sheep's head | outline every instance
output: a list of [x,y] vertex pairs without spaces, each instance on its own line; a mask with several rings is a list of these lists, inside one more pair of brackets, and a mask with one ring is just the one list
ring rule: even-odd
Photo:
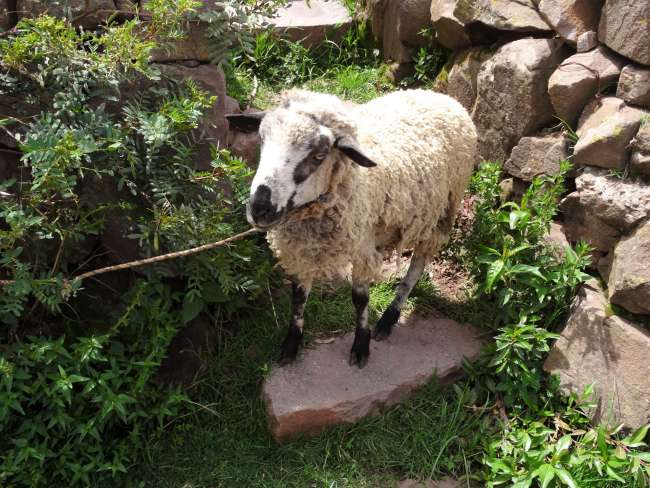
[[365,167],[371,167],[377,165],[363,154],[355,137],[355,131],[349,123],[333,117],[331,112],[310,110],[310,105],[294,100],[286,100],[283,105],[267,113],[241,114],[227,116],[232,127],[249,132],[259,131],[262,141],[259,167],[252,182],[250,199],[247,209],[247,218],[251,224],[261,229],[268,229],[284,221],[291,211],[316,201],[328,191],[336,163],[342,153],[355,163]]

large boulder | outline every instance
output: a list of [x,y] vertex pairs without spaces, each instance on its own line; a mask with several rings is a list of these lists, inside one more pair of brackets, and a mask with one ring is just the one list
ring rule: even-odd
[[277,15],[271,20],[276,30],[285,34],[289,39],[300,42],[307,47],[312,47],[320,43],[326,38],[335,39],[351,25],[352,19],[348,10],[343,2],[336,0],[304,0],[291,2],[277,11]]
[[472,42],[465,30],[465,25],[454,16],[457,0],[432,0],[430,8],[431,18],[435,34],[435,40],[442,45],[450,49],[455,50],[470,46]]
[[606,0],[601,16],[598,33],[599,40],[615,51],[641,64],[650,65],[650,2],[643,0]]
[[579,165],[588,165],[619,170],[623,169],[628,160],[630,151],[630,143],[637,132],[644,117],[648,115],[647,111],[627,106],[623,100],[615,97],[604,97],[595,100],[588,104],[580,118],[577,131],[579,138],[574,148],[574,162]]
[[227,146],[228,130],[228,124],[225,117],[227,100],[225,76],[222,70],[212,65],[201,65],[194,67],[190,67],[177,64],[156,65],[164,75],[176,80],[190,80],[196,82],[200,88],[217,97],[214,106],[206,112],[196,132],[201,138],[201,142],[195,146],[195,166],[197,170],[212,170],[210,163],[212,162],[211,145],[222,148]]
[[597,31],[600,13],[604,0],[540,0],[538,6],[539,11],[541,15],[553,28],[560,36],[572,45],[576,47],[578,37],[584,33],[590,31]]
[[554,253],[558,258],[563,258],[567,248],[571,247],[564,230],[564,224],[556,222],[551,222],[548,234],[543,237],[543,241]]
[[637,105],[650,108],[650,68],[644,68],[630,64],[624,67],[620,75],[616,95],[624,100],[628,103],[633,105]]
[[204,63],[208,63],[211,59],[208,47],[207,30],[207,25],[203,22],[193,21],[189,23],[188,34],[184,38],[171,43],[165,42],[161,47],[151,50],[151,61],[155,63],[166,63],[190,60]]
[[413,314],[400,321],[401,325],[395,329],[389,340],[380,342],[372,341],[369,363],[362,369],[348,365],[349,350],[353,338],[351,333],[309,349],[294,364],[275,369],[266,378],[262,389],[270,430],[276,440],[283,441],[295,436],[315,434],[331,426],[353,423],[369,415],[375,414],[404,400],[435,376],[439,382],[450,382],[461,372],[463,361],[476,359],[483,344],[479,330],[469,325],[462,325],[451,320]]
[[621,306],[631,312],[641,314],[650,314],[650,220],[638,227],[629,235],[622,238],[616,246],[609,275],[608,286],[609,298],[611,302]]
[[600,46],[594,50],[573,55],[562,62],[551,76],[548,83],[548,91],[555,113],[563,120],[572,125],[576,122],[586,104],[597,93],[611,83],[616,81],[624,65],[624,60],[603,46]]
[[603,292],[595,281],[591,281],[582,287],[571,308],[566,326],[544,364],[544,370],[559,375],[561,387],[568,393],[581,394],[586,387],[593,384],[596,406],[591,413],[597,423],[603,423],[612,427],[622,423],[633,429],[646,425],[650,416],[650,363],[647,358],[650,348],[650,334],[627,320],[611,314],[608,302]]
[[568,159],[569,155],[568,145],[569,141],[563,133],[558,132],[541,136],[529,137],[523,137],[513,149],[509,158],[504,165],[504,169],[511,175],[526,181],[532,181],[534,177],[545,174],[549,175],[557,173],[560,168],[560,162]]
[[477,79],[481,66],[493,53],[486,48],[478,47],[474,47],[459,52],[455,56],[447,73],[446,86],[446,93],[461,103],[470,114],[473,109],[477,93]]
[[539,39],[525,38],[501,46],[492,57],[482,64],[477,79],[477,96],[472,115],[478,130],[480,155],[487,160],[506,160],[512,148],[522,136],[530,135],[553,121],[553,109],[547,91],[548,80],[551,74],[569,52],[560,39]]
[[575,179],[576,190],[562,200],[560,207],[564,215],[564,228],[568,238],[572,243],[583,239],[601,253],[606,253],[610,251],[620,236],[630,231],[640,222],[650,216],[650,185],[625,179],[621,179],[602,169],[588,167]]
[[504,32],[520,36],[530,34],[545,34],[551,32],[551,28],[541,17],[532,0],[458,0],[453,15],[464,25],[473,44],[482,44],[492,42],[501,39]]
[[580,53],[589,51],[593,49],[598,46],[598,41],[597,32],[593,31],[587,31],[578,36],[577,43],[577,52]]
[[634,175],[650,178],[650,123],[645,123],[638,131],[632,143],[632,152],[629,161],[630,172]]
[[420,31],[430,25],[430,0],[369,0],[366,4],[366,14],[370,19],[373,34],[382,41],[382,52],[385,59],[392,60],[398,63],[411,63],[414,48],[420,47],[426,44],[426,39],[419,35]]
[[38,0],[18,0],[16,6],[18,18],[32,18],[44,13],[57,17],[69,17],[76,25],[80,25],[88,28],[92,28],[104,23],[114,14],[117,7],[113,0],[56,0],[52,1]]

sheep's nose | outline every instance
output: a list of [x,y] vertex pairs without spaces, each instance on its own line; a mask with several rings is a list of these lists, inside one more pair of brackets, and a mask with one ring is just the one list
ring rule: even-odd
[[250,199],[250,214],[254,224],[266,226],[274,223],[277,218],[277,207],[271,203],[271,189],[265,185],[259,185]]

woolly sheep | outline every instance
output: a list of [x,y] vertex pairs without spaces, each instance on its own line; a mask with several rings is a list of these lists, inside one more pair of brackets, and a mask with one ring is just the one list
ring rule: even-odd
[[268,242],[283,268],[293,279],[293,313],[288,332],[281,349],[280,365],[294,361],[302,341],[305,304],[314,280],[334,282],[352,275],[352,298],[357,314],[355,335],[349,362],[363,368],[369,357],[370,332],[367,323],[369,286],[380,277],[383,255],[395,249],[414,249],[408,272],[397,286],[396,296],[375,327],[374,339],[386,339],[400,316],[401,309],[428,262],[447,240],[477,155],[477,136],[474,126],[464,107],[448,96],[425,90],[395,91],[363,105],[352,106],[334,96],[301,90],[290,90],[282,94],[278,107],[266,113],[230,115],[228,119],[235,128],[247,131],[259,130],[262,141],[259,167],[253,179],[247,212],[249,223],[267,232]]

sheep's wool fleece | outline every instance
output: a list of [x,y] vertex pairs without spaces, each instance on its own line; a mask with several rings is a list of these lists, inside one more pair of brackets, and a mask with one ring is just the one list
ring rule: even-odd
[[[394,249],[412,249],[429,259],[447,242],[451,226],[470,177],[477,155],[477,137],[474,125],[466,111],[458,102],[445,95],[423,90],[397,91],[353,108],[340,102],[325,104],[316,95],[311,111],[324,120],[334,120],[338,117],[356,129],[356,136],[362,151],[378,165],[371,168],[360,167],[336,149],[329,191],[324,200],[295,215],[268,233],[269,243],[285,271],[302,282],[323,281],[336,282],[351,276],[360,283],[370,283],[380,278],[383,256]],[[287,99],[293,96],[308,97],[308,92],[294,91],[286,94]]]

